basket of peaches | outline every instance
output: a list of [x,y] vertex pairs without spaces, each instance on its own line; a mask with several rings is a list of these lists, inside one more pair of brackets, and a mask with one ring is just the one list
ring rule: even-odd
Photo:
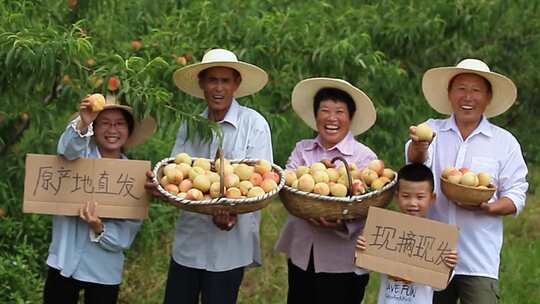
[[219,149],[216,155],[216,159],[194,158],[185,153],[180,153],[173,157],[163,159],[154,166],[154,182],[159,184],[157,188],[168,200],[176,206],[188,211],[206,214],[214,214],[218,209],[234,213],[248,213],[264,208],[270,203],[272,197],[278,194],[285,182],[283,171],[280,167],[265,160],[253,160],[249,159],[237,160],[225,160],[222,153]]
[[[323,217],[327,220],[342,220],[366,217],[370,206],[385,208],[391,202],[397,181],[397,173],[389,168],[385,168],[383,160],[372,160],[366,168],[358,169],[355,164],[347,164],[346,160],[341,157],[336,157],[330,161],[330,165],[325,165],[325,161],[317,162],[308,166],[300,166],[293,170],[285,170],[285,185],[280,193],[280,198],[287,210],[295,216],[306,219]],[[342,163],[338,168],[334,163],[339,159]]]
[[459,204],[472,205],[479,205],[490,200],[496,190],[495,186],[491,182],[491,177],[489,173],[485,172],[476,173],[467,168],[460,168],[448,167],[443,170],[440,178],[441,184],[441,190],[448,199]]

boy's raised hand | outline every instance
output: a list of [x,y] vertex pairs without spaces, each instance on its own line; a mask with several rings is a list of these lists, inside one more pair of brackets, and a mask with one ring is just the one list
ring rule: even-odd
[[456,266],[458,259],[457,251],[455,250],[451,250],[446,252],[443,254],[443,260],[444,264],[453,269]]
[[365,238],[361,235],[359,235],[357,239],[356,246],[357,249],[363,251],[365,251],[367,247],[367,242]]

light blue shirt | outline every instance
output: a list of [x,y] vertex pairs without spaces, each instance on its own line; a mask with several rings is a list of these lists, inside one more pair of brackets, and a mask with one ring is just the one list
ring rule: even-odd
[[[177,221],[172,255],[175,262],[184,266],[211,271],[225,271],[254,264],[260,265],[261,261],[259,231],[260,217],[260,211],[238,215],[236,225],[229,231],[224,231],[215,226],[210,215],[201,214],[183,211]],[[224,157],[229,160],[244,159],[265,159],[272,162],[272,150],[270,129],[264,117],[252,109],[240,105],[235,99],[222,121],[218,122],[224,136],[223,145]],[[219,144],[218,140],[215,136],[211,141],[203,142],[196,139],[186,140],[186,127],[184,123],[179,129],[174,147],[171,156],[184,152],[194,157],[200,157],[213,159]],[[208,117],[208,108],[200,115]]]
[[[77,216],[53,216],[53,223],[52,240],[49,250],[47,263],[50,267],[60,270],[61,275],[65,277],[71,277],[77,280],[88,282],[111,285],[120,284],[124,260],[123,250],[128,249],[133,241],[142,223],[140,220],[102,219],[104,231],[101,235],[95,238],[87,223]],[[91,139],[92,132],[91,127],[85,135],[78,133],[75,128],[76,120],[65,129],[58,143],[58,155],[64,155],[69,161],[80,157],[101,158],[98,148]]]

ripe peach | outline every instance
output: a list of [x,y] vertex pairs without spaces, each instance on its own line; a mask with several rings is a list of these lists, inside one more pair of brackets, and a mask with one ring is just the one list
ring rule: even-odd
[[352,179],[361,179],[361,177],[362,171],[360,170],[354,170],[350,172],[351,178]]
[[211,184],[210,180],[207,175],[203,174],[199,174],[201,175],[197,175],[193,181],[193,187],[198,189],[202,191],[203,193],[208,192],[209,189]]
[[176,169],[176,164],[172,163],[170,163],[163,167],[163,174],[166,175],[170,173],[171,172]]
[[463,174],[464,174],[470,171],[470,169],[465,167],[461,167],[463,168],[459,168],[459,171]]
[[295,172],[290,170],[286,170],[285,173],[285,184],[288,186],[293,186],[291,185],[295,182],[293,181],[297,181],[297,177]]
[[195,200],[195,201],[204,199],[204,195],[199,189],[193,188],[191,189],[189,189],[186,193],[186,199],[191,200]]
[[176,63],[183,66],[187,64],[187,60],[185,56],[179,56],[175,58]]
[[305,174],[308,174],[310,170],[309,167],[303,166],[299,166],[296,168],[296,172],[297,178],[299,178]]
[[296,188],[294,189],[298,189],[298,180],[296,180],[292,183],[291,187]]
[[[219,172],[221,165],[221,160],[219,159],[217,159],[214,164],[214,165],[216,172]],[[230,161],[226,159],[224,159],[224,163],[227,165],[230,165]]]
[[194,161],[192,166],[194,167],[198,167],[202,168],[206,171],[209,171],[211,168],[211,164],[209,160],[204,158],[196,158]]
[[254,186],[258,186],[262,183],[263,179],[261,175],[259,173],[255,172],[254,172],[249,179],[249,180]]
[[108,81],[108,90],[111,91],[117,91],[120,86],[120,80],[115,76],[111,76]]
[[178,198],[179,197],[183,199],[185,199],[187,194],[186,192],[180,192],[176,194]]
[[367,167],[372,170],[376,172],[378,176],[381,176],[383,174],[384,170],[384,161],[380,160],[376,159],[378,160],[373,160],[369,162]]
[[246,180],[240,182],[238,187],[239,187],[240,190],[242,195],[247,195],[250,189],[253,188],[253,184],[250,182]]
[[347,174],[347,170],[345,166],[343,165],[342,165],[337,169],[338,171],[340,176],[346,176]]
[[97,112],[102,111],[105,105],[105,97],[101,94],[93,94],[86,98],[90,101],[90,105],[92,112]]
[[376,189],[374,190],[379,190],[383,188],[386,183],[386,181],[382,178],[376,178],[371,184],[371,188]]
[[255,172],[256,172],[262,175],[261,176],[268,172],[272,170],[272,166],[271,163],[266,160],[262,159],[260,160],[258,160],[255,165]]
[[231,187],[229,188],[228,188],[225,194],[226,197],[229,198],[241,198],[242,195],[240,189],[236,187]]
[[234,173],[239,177],[241,181],[248,180],[249,180],[255,169],[255,168],[244,163],[240,163],[234,170]]
[[188,179],[185,179],[180,182],[179,187],[180,192],[186,192],[192,188],[193,186],[192,181]]
[[188,165],[191,166],[192,161],[191,156],[186,153],[178,153],[175,157],[175,162],[176,164],[180,164],[183,163]]
[[88,81],[90,84],[92,88],[96,88],[101,86],[103,82],[103,79],[100,77],[96,75],[93,75],[89,77]]
[[142,47],[142,41],[137,39],[138,40],[133,40],[131,41],[131,45],[133,49],[138,50]]
[[170,183],[169,182],[167,178],[167,176],[163,176],[160,180],[160,185],[165,188],[166,185]]
[[317,170],[319,171],[312,172],[313,180],[314,178],[315,183],[328,183],[329,181],[329,177],[326,171],[327,170]]
[[191,179],[193,182],[196,177],[197,176],[201,174],[205,174],[206,171],[203,168],[199,167],[192,167],[189,172],[188,174],[190,179]]
[[416,129],[415,133],[419,140],[422,141],[431,141],[433,137],[433,131],[430,126],[426,123],[420,123],[416,128]]
[[321,195],[325,195],[326,196],[330,194],[330,188],[328,184],[323,182],[318,182],[320,183],[316,183],[314,187],[313,192]]
[[366,192],[366,188],[363,182],[359,179],[354,179],[352,182],[352,195],[358,195],[363,194]]
[[209,178],[211,183],[218,182],[220,181],[220,176],[215,172],[209,171],[207,172],[208,178]]
[[443,178],[447,179],[448,177],[448,173],[452,170],[456,170],[456,168],[452,167],[446,167],[443,171],[441,175]]
[[91,58],[89,58],[85,60],[85,65],[89,67],[94,66],[96,63],[95,59]]
[[312,176],[308,174],[303,174],[298,180],[298,189],[302,191],[309,192],[313,191],[314,186],[315,184],[314,180]]
[[279,174],[273,171],[269,171],[271,172],[266,172],[263,176],[263,180],[266,179],[271,179],[275,181],[277,185],[278,182],[279,184],[280,178]]
[[266,193],[270,192],[275,189],[277,188],[277,183],[272,179],[266,179],[264,180],[263,180],[260,186]]
[[477,174],[478,180],[479,181],[478,184],[480,186],[489,186],[491,181],[491,177],[489,173],[485,172],[481,172]]
[[340,197],[345,197],[347,194],[347,187],[344,185],[339,183],[335,183],[335,184],[330,185],[330,191],[333,196]]
[[176,195],[179,191],[179,189],[177,185],[173,184],[168,184],[164,187],[165,191],[166,191],[174,195]]
[[386,168],[383,170],[383,174],[382,176],[386,177],[390,181],[394,179],[395,173],[392,169],[388,168]]
[[247,197],[254,197],[261,196],[265,194],[265,192],[262,187],[256,186],[254,187],[252,187],[247,194]]
[[373,181],[378,178],[378,176],[376,172],[371,169],[367,168],[366,168],[362,170],[362,179],[367,186],[370,186]]
[[168,173],[166,176],[169,183],[175,184],[179,184],[183,179],[183,175],[181,170],[177,168],[175,168],[173,169],[168,171]]
[[343,175],[338,179],[337,183],[341,184],[347,187],[348,187],[349,183],[349,181],[347,175]]
[[[220,192],[220,184],[219,182],[215,182],[211,184],[209,191],[209,193],[212,198],[215,198],[220,197],[221,193]],[[225,191],[224,192],[225,194]]]
[[189,175],[189,173],[192,168],[191,166],[185,163],[181,163],[176,165],[176,167],[181,171],[182,171],[184,177],[188,177]]
[[313,173],[317,171],[324,170],[326,170],[326,166],[323,163],[319,162],[314,162],[310,167],[310,172]]
[[237,187],[240,181],[239,177],[235,174],[229,174],[224,176],[224,181],[225,187],[229,188],[230,187]]
[[452,169],[448,171],[447,176],[448,181],[451,183],[455,184],[459,184],[460,181],[463,174],[458,169],[454,168],[452,168]]
[[475,173],[469,171],[469,172],[464,173],[460,180],[460,184],[462,184],[468,186],[476,187],[478,184],[478,178]]
[[328,168],[327,171],[327,173],[329,177],[329,181],[331,181],[336,182],[338,179],[340,175],[337,169],[333,168]]

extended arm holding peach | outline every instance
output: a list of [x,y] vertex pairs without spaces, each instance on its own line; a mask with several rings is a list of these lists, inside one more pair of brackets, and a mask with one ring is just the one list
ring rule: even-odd
[[407,154],[408,160],[413,163],[424,163],[428,156],[428,149],[435,136],[434,132],[433,137],[430,141],[420,140],[416,133],[416,126],[409,126],[409,136],[411,141],[408,147]]
[[96,112],[92,111],[91,101],[89,97],[91,95],[87,95],[83,100],[82,98],[79,108],[79,115],[81,119],[80,120],[77,126],[77,129],[82,132],[86,130],[91,123],[96,119],[99,113],[100,112]]

